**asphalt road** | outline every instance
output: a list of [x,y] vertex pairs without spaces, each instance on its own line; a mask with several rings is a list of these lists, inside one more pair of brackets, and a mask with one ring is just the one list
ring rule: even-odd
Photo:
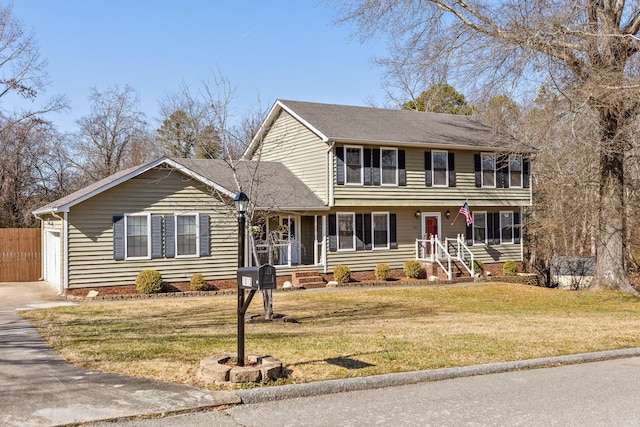
[[161,419],[90,423],[86,426],[162,427],[167,426],[245,426],[249,427],[286,426],[487,426],[640,426],[640,357],[565,366],[451,379],[410,385],[358,391],[235,406],[224,410],[186,414]]

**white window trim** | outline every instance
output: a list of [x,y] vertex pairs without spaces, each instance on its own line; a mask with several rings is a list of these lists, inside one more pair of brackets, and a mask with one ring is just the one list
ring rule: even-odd
[[[355,185],[364,186],[364,150],[363,146],[345,145],[344,148],[344,181],[345,185]],[[360,153],[360,182],[348,182],[348,166],[347,157],[348,159],[347,153],[348,149],[358,149]]]
[[[398,176],[399,172],[398,161],[398,149],[394,147],[380,147],[380,182],[381,186],[386,186],[397,187],[399,180]],[[395,151],[395,172],[394,176],[395,182],[393,183],[383,183],[383,165],[382,161],[383,157],[382,152],[385,151]]]
[[[448,151],[444,150],[431,150],[431,161],[432,187],[439,187],[443,188],[449,186],[449,180],[448,157]],[[435,167],[434,154],[437,153],[445,153],[445,184],[435,184]]]
[[[487,222],[487,212],[485,211],[476,211],[472,212],[473,217],[472,232],[473,241],[473,245],[482,246],[486,246],[488,241]],[[484,241],[480,242],[477,242],[475,237],[476,231],[476,215],[484,215],[485,220],[484,221],[484,226],[485,236]]]
[[[337,212],[336,215],[336,224],[337,252],[352,252],[356,251],[356,216],[355,212]],[[340,248],[340,216],[352,216],[352,248]]]
[[[147,260],[151,259],[151,213],[124,213],[124,244],[125,260]],[[141,257],[130,257],[128,254],[128,241],[129,237],[128,232],[128,218],[142,216],[146,217],[147,221],[147,256]]]
[[[509,155],[508,162],[509,160],[509,188],[519,189],[523,188],[524,180],[524,173],[523,156],[519,155]],[[515,157],[519,158],[520,168],[520,184],[521,185],[517,186],[512,185],[511,174],[512,173],[511,168],[511,159]]]
[[[174,213],[174,228],[175,232],[174,241],[175,249],[174,247],[175,258],[200,258],[200,234],[199,213],[189,212],[187,213]],[[196,222],[196,234],[195,238],[196,242],[196,249],[195,254],[180,255],[178,251],[178,230],[177,217],[180,216],[195,216]]]
[[[500,244],[511,245],[509,244],[514,244],[515,239],[514,238],[514,230],[515,226],[514,221],[514,211],[500,211],[499,216],[500,214]],[[512,228],[511,237],[511,241],[505,241],[503,238],[503,214],[511,214],[511,230]]]
[[[496,188],[497,173],[496,168],[497,170],[497,155],[494,153],[481,153],[481,166],[480,171],[481,169],[481,174],[482,188]],[[485,184],[484,175],[484,164],[483,157],[485,156],[492,156],[494,161],[493,178],[493,185],[487,185]]]
[[[389,212],[371,212],[371,246],[372,250],[390,250],[390,217]],[[374,216],[382,216],[382,215],[386,216],[386,232],[387,236],[386,240],[387,242],[386,246],[382,247],[383,246],[377,247],[375,245],[375,225]]]

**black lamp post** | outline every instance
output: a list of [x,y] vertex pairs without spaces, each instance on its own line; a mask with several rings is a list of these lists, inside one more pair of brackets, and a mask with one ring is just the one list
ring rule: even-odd
[[[241,191],[234,196],[234,203],[236,210],[238,213],[238,268],[244,267],[245,261],[245,229],[246,219],[245,215],[249,203],[249,199],[247,195]],[[237,331],[238,335],[237,348],[238,366],[244,366],[244,289],[241,288],[240,283],[238,283]]]

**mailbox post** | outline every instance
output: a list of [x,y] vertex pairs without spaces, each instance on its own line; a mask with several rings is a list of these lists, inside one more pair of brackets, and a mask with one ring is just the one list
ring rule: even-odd
[[[257,267],[239,267],[237,272],[238,300],[238,362],[239,366],[244,366],[244,322],[246,311],[252,300],[257,290],[270,289],[276,289],[276,270],[274,266],[265,264]],[[244,293],[245,289],[250,290],[249,295],[246,301],[244,299]]]

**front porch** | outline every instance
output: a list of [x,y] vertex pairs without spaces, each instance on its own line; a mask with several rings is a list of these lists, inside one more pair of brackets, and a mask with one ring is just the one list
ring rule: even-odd
[[465,243],[465,236],[460,234],[453,238],[446,238],[442,242],[436,234],[427,239],[416,239],[415,246],[415,256],[416,260],[429,264],[434,267],[433,272],[437,277],[441,271],[446,276],[447,280],[452,280],[454,270],[467,274],[471,277],[475,276],[474,268],[475,260],[473,253]]

